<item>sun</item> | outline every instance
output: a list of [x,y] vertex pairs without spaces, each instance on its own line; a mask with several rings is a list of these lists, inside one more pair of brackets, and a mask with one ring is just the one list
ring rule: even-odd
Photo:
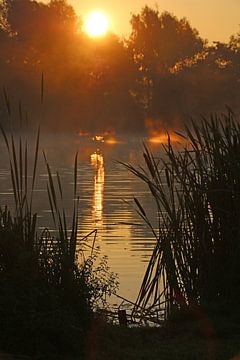
[[103,12],[97,11],[94,12],[90,13],[87,18],[85,24],[85,30],[88,35],[92,37],[98,37],[103,36],[108,32],[109,26],[109,19]]

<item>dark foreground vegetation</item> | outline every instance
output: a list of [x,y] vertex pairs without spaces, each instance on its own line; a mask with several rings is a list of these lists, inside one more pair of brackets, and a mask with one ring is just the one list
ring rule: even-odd
[[146,170],[133,168],[130,164],[126,166],[146,183],[157,204],[159,226],[157,230],[152,225],[140,203],[136,200],[139,214],[151,228],[156,240],[156,246],[154,250],[142,285],[137,304],[143,308],[150,307],[162,309],[166,318],[172,315],[179,310],[197,312],[199,306],[206,311],[215,314],[222,310],[230,315],[239,317],[240,281],[238,266],[240,259],[240,210],[239,206],[240,186],[240,125],[230,109],[227,114],[221,116],[215,115],[210,118],[192,122],[191,126],[186,126],[182,146],[176,150],[170,139],[161,158],[154,157],[146,147],[144,157],[147,166]]
[[[28,0],[1,0],[0,5],[0,58],[1,86],[5,86],[12,100],[12,112],[18,112],[20,99],[24,121],[28,122],[29,126],[41,118],[42,112],[38,112],[39,116],[31,117],[32,113],[36,114],[39,108],[39,86],[41,74],[44,73],[45,93],[44,118],[41,126],[48,129],[81,132],[118,131],[144,131],[146,126],[150,131],[160,127],[175,128],[181,126],[189,115],[194,116],[223,110],[226,103],[239,112],[240,76],[240,33],[233,34],[228,43],[222,43],[217,40],[212,44],[201,38],[198,32],[186,18],[178,19],[172,14],[145,6],[140,13],[131,16],[131,31],[128,37],[121,39],[116,35],[110,33],[105,37],[98,39],[91,39],[84,33],[82,23],[66,0],[52,0],[47,3]],[[0,106],[0,115],[4,121],[4,106]]]
[[181,324],[177,323],[173,323],[167,328],[125,328],[109,326],[99,326],[97,331],[91,337],[91,346],[89,346],[87,359],[106,360],[181,360],[239,360],[240,356],[240,339],[239,332],[240,328],[235,323],[235,327],[226,320],[224,327],[222,323],[221,330],[210,333],[207,328],[205,332],[201,329],[201,323],[196,321],[187,323],[185,319]]
[[[240,124],[230,109],[223,115],[214,115],[209,118],[196,121],[185,127],[185,132],[182,136],[183,143],[176,149],[170,140],[164,147],[164,156],[155,157],[146,146],[144,155],[146,169],[141,168],[137,169],[128,164],[127,168],[143,180],[147,185],[156,203],[158,214],[158,229],[154,227],[138,200],[135,198],[138,213],[152,230],[153,235],[156,239],[156,245],[149,263],[132,316],[142,316],[142,321],[150,317],[157,319],[165,319],[166,330],[176,328],[178,335],[193,334],[200,333],[213,344],[208,350],[214,351],[214,342],[220,340],[225,344],[226,338],[235,339],[239,353],[240,293],[240,280],[238,266],[240,259],[240,218],[239,207],[240,185]],[[208,358],[221,358],[220,354],[208,354]],[[192,343],[197,340],[189,339]]]
[[[22,136],[18,139],[12,135],[7,135],[1,127],[2,134],[8,153],[14,201],[14,209],[0,208],[0,351],[10,352],[14,354],[33,356],[44,359],[51,357],[65,356],[69,359],[73,356],[83,357],[86,345],[86,341],[93,318],[94,312],[100,304],[103,308],[105,304],[105,297],[115,291],[117,286],[115,275],[109,272],[105,258],[99,259],[98,249],[94,246],[96,234],[95,230],[83,239],[78,239],[78,208],[77,181],[77,154],[73,171],[73,201],[72,218],[68,222],[63,206],[63,191],[59,174],[53,174],[45,156],[48,178],[47,190],[55,229],[54,236],[46,229],[39,234],[37,223],[37,215],[33,210],[33,197],[36,179],[39,147],[39,132],[36,138],[35,149],[31,149],[28,145],[28,139]],[[35,158],[31,168],[28,155],[30,150],[35,152]],[[87,256],[83,254],[88,246]]]
[[[10,138],[2,131],[9,154],[9,160],[15,203],[15,210],[12,215],[7,209],[0,209],[0,346],[1,351],[37,359],[209,359],[238,359],[240,355],[240,282],[238,269],[240,254],[239,238],[240,139],[240,126],[231,110],[224,116],[212,116],[209,120],[195,121],[186,129],[181,147],[175,149],[170,139],[162,158],[155,157],[145,148],[146,169],[135,169],[130,164],[126,166],[146,182],[158,205],[159,229],[151,228],[156,239],[156,245],[149,263],[138,298],[132,312],[128,315],[129,325],[137,321],[140,326],[136,328],[114,325],[103,316],[97,315],[95,311],[100,303],[104,304],[105,295],[116,290],[116,280],[113,274],[107,272],[106,264],[94,269],[97,254],[93,246],[87,259],[79,262],[80,247],[77,240],[77,155],[75,161],[73,194],[75,198],[70,233],[64,211],[59,204],[63,192],[60,176],[54,177],[47,161],[48,181],[47,189],[54,222],[57,231],[54,239],[46,229],[39,237],[36,231],[36,215],[32,211],[32,191],[35,181],[39,142],[38,135],[36,140],[35,159],[31,175],[31,184],[27,184],[28,174],[27,157],[28,149],[21,138],[17,146],[16,139]],[[135,199],[138,213],[151,227],[151,223],[139,201]],[[148,327],[149,320],[161,326]]]

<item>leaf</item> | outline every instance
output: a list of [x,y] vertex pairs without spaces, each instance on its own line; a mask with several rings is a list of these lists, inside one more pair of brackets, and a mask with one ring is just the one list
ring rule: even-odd
[[146,217],[146,214],[143,208],[138,199],[134,197],[134,201],[139,209],[143,216]]

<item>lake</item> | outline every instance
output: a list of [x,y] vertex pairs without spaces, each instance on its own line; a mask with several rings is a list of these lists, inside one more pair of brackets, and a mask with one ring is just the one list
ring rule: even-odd
[[[146,185],[117,162],[132,163],[135,167],[143,163],[143,140],[139,137],[125,137],[119,141],[112,139],[105,141],[100,137],[89,138],[88,136],[54,134],[41,134],[37,182],[34,195],[34,208],[38,214],[38,224],[39,232],[47,226],[53,231],[53,226],[46,188],[47,178],[46,166],[43,159],[42,150],[46,153],[47,158],[53,172],[57,170],[60,175],[62,183],[64,200],[64,206],[70,219],[73,200],[73,176],[74,158],[77,150],[79,155],[78,168],[78,192],[80,197],[78,238],[80,239],[93,230],[97,229],[97,243],[100,247],[101,256],[107,255],[110,270],[118,274],[120,284],[118,293],[125,298],[135,302],[145,270],[155,242],[150,230],[145,226],[132,206],[134,195],[139,200],[151,218],[156,221],[156,214],[155,207]],[[0,197],[1,205],[6,205],[12,206],[13,202],[12,189],[5,145],[1,141],[0,146],[1,153],[0,164]],[[155,145],[154,151],[160,151],[161,145]],[[29,141],[34,143],[34,136],[31,135]],[[34,151],[32,149],[31,153],[33,158]]]

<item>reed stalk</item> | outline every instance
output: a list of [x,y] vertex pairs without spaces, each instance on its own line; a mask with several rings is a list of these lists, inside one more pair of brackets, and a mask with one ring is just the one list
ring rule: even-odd
[[140,202],[135,199],[136,208],[140,216],[151,229],[156,241],[140,290],[133,313],[142,309],[146,312],[159,310],[167,319],[176,309],[182,309],[196,305],[208,308],[229,307],[236,307],[240,299],[240,279],[238,267],[240,256],[240,125],[230,109],[226,115],[212,115],[209,119],[203,118],[200,122],[194,121],[189,126],[185,126],[184,144],[181,149],[175,149],[170,137],[167,145],[163,145],[163,155],[155,156],[145,144],[144,149],[145,168],[137,168],[127,163],[125,167],[146,183],[157,206],[157,213],[159,225],[157,231],[153,226]]

